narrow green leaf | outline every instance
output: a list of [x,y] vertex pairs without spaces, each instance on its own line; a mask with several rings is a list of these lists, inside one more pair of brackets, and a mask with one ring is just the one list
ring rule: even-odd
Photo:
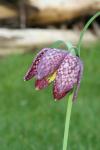
[[60,40],[59,40],[55,42],[48,47],[51,48],[57,48],[68,49],[66,43],[64,41]]

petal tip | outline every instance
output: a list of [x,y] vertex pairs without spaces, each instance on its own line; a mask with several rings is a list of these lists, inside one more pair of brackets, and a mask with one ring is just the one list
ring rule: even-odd
[[28,81],[30,79],[27,74],[26,74],[23,79],[25,80],[23,81]]
[[39,91],[39,88],[37,87],[34,88],[36,89],[34,90]]
[[55,103],[57,100],[58,99],[54,99]]
[[25,77],[22,79],[25,81],[27,81]]

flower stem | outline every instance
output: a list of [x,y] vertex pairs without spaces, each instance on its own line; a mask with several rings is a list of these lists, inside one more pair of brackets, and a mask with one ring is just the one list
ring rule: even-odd
[[63,143],[63,150],[66,150],[67,148],[68,139],[69,127],[71,114],[72,104],[72,100],[73,94],[72,92],[70,96],[69,94],[69,97],[67,107],[66,117],[65,126],[64,136]]
[[[68,102],[66,115],[65,128],[64,134],[63,145],[63,150],[67,150],[68,138],[69,128],[71,113],[72,106],[72,102],[73,92],[69,97]],[[78,50],[78,54],[80,57],[80,48],[83,38],[84,35],[86,31],[92,22],[100,15],[100,11],[98,12],[87,22],[80,35],[80,36],[77,46]]]
[[80,38],[77,45],[79,56],[80,54],[80,48],[83,38],[84,35],[86,31],[92,22],[100,15],[100,11],[98,12],[87,22],[80,35]]

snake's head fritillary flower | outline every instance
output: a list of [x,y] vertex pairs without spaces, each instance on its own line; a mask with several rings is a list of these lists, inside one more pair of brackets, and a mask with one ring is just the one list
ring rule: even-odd
[[45,48],[43,49],[42,49],[34,60],[31,66],[26,74],[24,78],[24,80],[28,80],[34,77],[37,79],[35,83],[36,90],[37,89],[42,89],[46,87],[53,81],[54,81],[53,94],[55,99],[59,100],[64,97],[67,93],[74,89],[73,101],[75,98],[76,100],[78,90],[79,88],[83,70],[83,65],[79,57],[72,55],[71,53],[64,50],[52,48]]

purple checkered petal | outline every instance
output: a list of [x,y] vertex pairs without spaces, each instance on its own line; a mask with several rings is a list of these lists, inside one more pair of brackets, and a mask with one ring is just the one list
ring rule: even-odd
[[37,67],[37,76],[36,74],[37,79],[41,79],[47,76],[48,76],[58,69],[59,66],[62,62],[65,57],[68,53],[68,52],[61,50],[57,49],[53,48],[55,49],[50,49],[50,51],[47,51],[41,59],[40,62]]
[[60,99],[66,95],[69,91],[73,89],[75,83],[76,84],[77,82],[80,69],[80,59],[78,57],[74,56],[73,56],[70,54],[68,54],[64,59],[57,72],[56,80],[55,80],[53,92],[54,96],[54,98],[59,100]]
[[77,96],[80,86],[81,79],[83,74],[83,64],[81,60],[80,61],[80,70],[78,75],[76,87],[74,92],[73,99],[74,100],[76,100]]
[[48,86],[49,84],[48,80],[45,78],[44,78],[40,80],[36,80],[35,85],[36,89],[39,90],[40,90]]
[[37,67],[41,59],[48,50],[51,50],[47,48],[43,48],[38,54],[35,59],[34,59],[32,64],[29,69],[24,78],[24,80],[28,80],[35,76],[37,73]]

